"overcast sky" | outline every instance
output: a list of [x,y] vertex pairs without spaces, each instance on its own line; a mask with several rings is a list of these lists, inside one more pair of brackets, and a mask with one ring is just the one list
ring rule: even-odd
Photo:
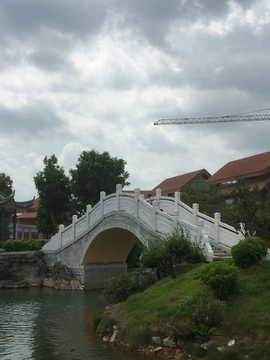
[[212,175],[227,162],[270,150],[269,144],[270,122],[234,123],[225,124],[153,126],[154,122],[161,118],[202,117],[232,115],[270,108],[270,0],[238,0],[234,1],[200,0],[84,0],[48,0],[44,1],[28,0],[0,0],[0,112],[1,130],[0,153],[0,171],[11,177],[18,201],[28,200],[37,195],[33,179],[37,172],[43,169],[43,158],[55,154],[67,173],[77,162],[80,153],[84,150],[108,151],[111,156],[126,160],[132,189],[150,190],[166,178],[205,168]]

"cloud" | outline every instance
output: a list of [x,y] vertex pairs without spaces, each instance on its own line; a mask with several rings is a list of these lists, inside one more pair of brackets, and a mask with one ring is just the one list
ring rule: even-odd
[[25,200],[37,193],[32,179],[43,167],[43,158],[55,154],[67,173],[75,165],[82,150],[108,151],[111,156],[128,160],[127,169],[130,173],[131,188],[151,189],[166,178],[203,168],[212,173],[229,161],[269,150],[268,123],[252,123],[176,126],[154,126],[154,121],[164,118],[222,116],[269,108],[269,63],[270,9],[268,0],[215,1],[211,0],[179,0],[167,3],[162,0],[137,1],[81,0],[77,2],[66,0],[39,2],[32,0],[13,0],[0,2],[0,118],[1,123],[0,166],[13,179],[18,200]]

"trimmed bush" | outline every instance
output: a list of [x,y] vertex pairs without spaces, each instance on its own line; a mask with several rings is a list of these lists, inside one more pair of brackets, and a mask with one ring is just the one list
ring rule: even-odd
[[266,242],[258,237],[249,236],[243,240],[240,240],[238,244],[232,246],[231,251],[232,256],[234,260],[236,266],[243,268],[248,267],[254,264],[258,263],[267,256],[268,247]]
[[147,282],[144,281],[145,275],[146,275],[144,271],[140,269],[129,273],[125,272],[120,273],[119,275],[109,279],[106,283],[103,291],[100,297],[110,303],[116,303],[121,302],[127,299],[131,295],[143,291],[147,286]]
[[227,296],[229,294],[236,290],[238,281],[239,274],[239,270],[236,266],[225,261],[218,261],[201,266],[200,270],[201,274],[200,276],[202,281],[211,291],[213,295],[220,299],[225,299]]
[[226,307],[225,302],[215,299],[211,293],[206,293],[195,296],[188,296],[180,305],[178,311],[178,315],[180,315],[182,319],[187,321],[189,325],[190,329],[190,334],[203,340],[208,336],[216,332],[216,327],[224,318]]
[[6,241],[5,240],[2,245],[5,250],[5,251],[9,252],[26,251],[37,251],[41,249],[41,244],[40,242],[33,239],[25,240],[14,240],[10,239]]

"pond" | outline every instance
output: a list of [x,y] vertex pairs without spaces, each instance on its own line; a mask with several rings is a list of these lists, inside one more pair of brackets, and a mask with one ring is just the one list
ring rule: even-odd
[[59,291],[48,288],[29,288],[31,289],[5,290],[0,290],[0,360],[87,360],[99,360],[103,359],[110,360],[145,360],[150,358],[136,354],[127,352],[102,342],[101,338],[94,332],[90,325],[92,313],[103,308],[105,304],[100,299],[101,290],[81,291]]

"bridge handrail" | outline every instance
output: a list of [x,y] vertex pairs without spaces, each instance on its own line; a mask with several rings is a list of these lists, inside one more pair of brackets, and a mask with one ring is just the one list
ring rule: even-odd
[[[105,191],[100,193],[100,201],[94,207],[87,205],[86,213],[79,218],[77,215],[73,215],[71,224],[65,228],[63,224],[59,226],[59,231],[52,239],[62,247],[71,242],[76,238],[87,231],[108,213],[113,210],[122,210],[137,217],[149,226],[152,230],[157,231],[165,235],[171,234],[174,228],[181,226],[185,227],[191,231],[194,237],[201,237],[205,243],[205,239],[209,237],[216,242],[230,247],[236,243],[242,238],[242,234],[229,225],[221,222],[219,213],[216,213],[213,218],[199,212],[199,204],[193,204],[192,208],[187,205],[180,200],[180,193],[176,192],[174,197],[161,196],[161,190],[157,188],[156,195],[157,201],[153,201],[152,206],[140,193],[140,189],[135,189],[134,193],[122,192],[122,186],[118,184],[116,187],[116,193],[106,195]],[[205,232],[202,237],[202,228]]]

